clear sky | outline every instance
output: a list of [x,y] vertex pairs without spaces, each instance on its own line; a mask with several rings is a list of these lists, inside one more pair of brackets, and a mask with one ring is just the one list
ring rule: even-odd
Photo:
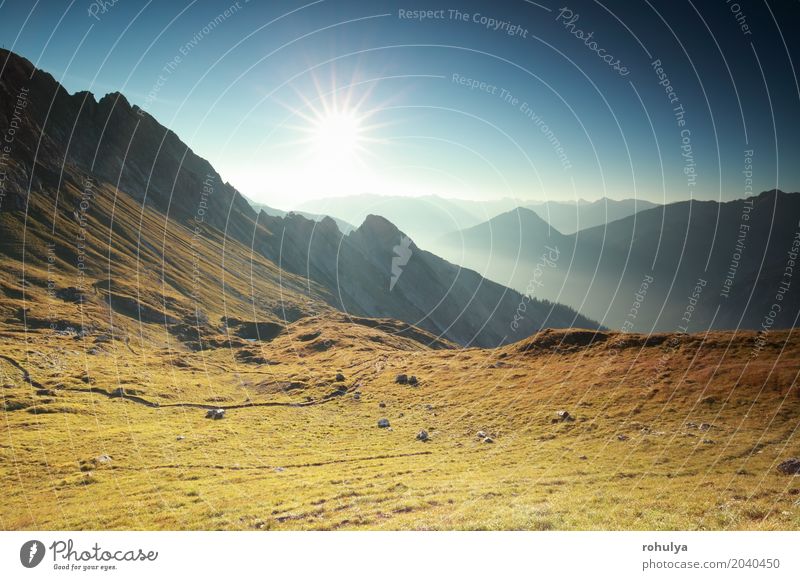
[[306,199],[363,192],[404,195],[434,194],[471,199],[511,198],[559,200],[638,197],[660,202],[684,199],[733,199],[745,196],[745,151],[753,150],[753,192],[775,188],[800,191],[800,93],[792,64],[800,64],[797,36],[798,2],[665,0],[648,2],[571,0],[567,2],[513,0],[445,3],[323,0],[312,2],[224,0],[214,1],[5,1],[0,4],[0,41],[53,75],[71,92],[88,89],[98,96],[118,90],[174,131],[246,196],[285,209]]

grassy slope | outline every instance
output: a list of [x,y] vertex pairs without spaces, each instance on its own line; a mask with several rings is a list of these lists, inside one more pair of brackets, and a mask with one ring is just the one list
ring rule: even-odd
[[[202,334],[219,327],[223,316],[240,319],[279,322],[302,315],[330,310],[322,300],[326,291],[303,278],[280,270],[274,263],[200,222],[196,233],[105,184],[97,186],[86,215],[86,227],[82,230],[72,212],[80,201],[80,192],[67,182],[58,199],[44,195],[33,195],[27,212],[0,212],[2,271],[0,275],[0,318],[32,328],[57,323],[58,329],[67,324],[130,337],[132,343],[167,345],[175,342],[175,320],[198,327],[198,314],[204,320]],[[80,236],[85,237],[85,304],[60,299],[48,293],[48,284],[57,291],[80,286],[78,247]],[[55,253],[48,253],[48,243],[55,244]],[[24,321],[20,310],[28,309]],[[141,320],[161,324],[139,324]],[[24,291],[19,279],[26,279]]]
[[[773,333],[759,356],[749,359],[755,335],[716,333],[643,346],[640,336],[607,334],[607,341],[587,347],[581,333],[547,332],[530,341],[496,350],[431,350],[422,343],[348,321],[339,315],[326,315],[297,322],[274,341],[191,353],[181,347],[128,349],[120,340],[98,345],[97,354],[87,354],[93,343],[42,331],[26,335],[6,330],[0,347],[5,426],[0,437],[1,528],[184,529],[800,529],[800,478],[778,474],[775,463],[798,452],[796,430],[800,422],[800,399],[795,381],[800,364],[800,342],[794,333]],[[228,410],[224,421],[205,420],[203,407],[171,406],[177,403],[229,406],[255,404]],[[397,372],[415,373],[422,380],[417,388],[393,383]],[[562,408],[572,411],[576,422],[552,424],[554,412]],[[139,401],[106,396],[120,386]],[[491,433],[496,443],[484,444],[474,436],[479,429]],[[419,429],[427,429],[433,438],[427,444],[414,440]],[[376,428],[378,418],[389,418],[393,431]],[[685,426],[689,422],[713,424],[708,432]],[[11,360],[30,370],[33,387]],[[109,464],[92,463],[102,453],[113,457]],[[274,364],[242,362],[261,356]],[[344,383],[334,381],[339,370],[346,376]],[[342,385],[348,393],[331,397]]]

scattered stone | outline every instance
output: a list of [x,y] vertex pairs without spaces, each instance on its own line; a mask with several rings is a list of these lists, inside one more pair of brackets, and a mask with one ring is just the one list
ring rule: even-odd
[[408,384],[414,386],[418,384],[418,380],[416,376],[415,375],[411,375],[408,379]]
[[564,410],[559,410],[556,414],[558,419],[562,422],[574,422],[575,420],[574,418],[568,411]]
[[[275,365],[279,363],[270,360],[262,355],[260,350],[256,349],[252,350],[248,349],[240,349],[235,352],[235,359],[240,362],[247,364],[266,365]],[[176,366],[181,366],[180,364],[176,364]]]
[[708,423],[702,423],[701,425],[700,423],[699,429],[702,431],[707,431],[711,429],[712,425]]
[[581,455],[579,458],[579,460],[588,460],[588,457],[585,455]]
[[324,398],[327,399],[332,399],[330,398],[345,396],[343,395],[347,394],[347,390],[344,386],[340,386],[335,390],[327,394]]
[[689,422],[686,424],[687,428],[693,429],[691,428],[698,428],[698,424],[693,422]]
[[42,396],[56,396],[57,394],[55,390],[51,389],[38,389],[36,392],[37,395]]
[[629,440],[629,436],[628,436],[624,434],[620,434],[616,436],[619,441],[625,441]]
[[67,302],[78,303],[84,303],[84,295],[83,291],[76,287],[66,287],[56,290],[54,293],[56,297]]
[[703,439],[702,442],[703,444],[707,444],[710,445],[715,443],[713,440],[709,439]]
[[784,474],[789,475],[800,475],[800,459],[796,458],[791,458],[784,461],[777,466],[778,471]]
[[341,373],[337,373],[335,377],[335,381],[338,382],[342,382],[345,380],[345,376]]
[[281,467],[276,467],[275,466],[274,471],[278,473],[285,471],[285,468]]
[[111,392],[111,397],[124,397],[126,393],[125,392],[124,388],[120,387],[115,389]]
[[113,459],[108,455],[106,453],[95,458],[95,463],[98,464],[105,464],[110,463]]
[[488,436],[487,435],[484,431],[479,431],[476,433],[476,437],[480,439],[484,439]]
[[206,414],[206,418],[217,420],[223,419],[225,415],[225,409],[209,409]]
[[390,426],[389,420],[385,418],[380,418],[382,419],[379,419],[377,424],[379,428],[389,428]]
[[382,401],[378,403],[380,408],[384,408],[386,407],[386,403]]
[[182,435],[178,435],[176,438],[177,441],[181,441],[185,439],[186,438]]
[[354,400],[356,400],[357,401],[361,399],[361,393],[357,391],[356,391],[353,396]]
[[427,442],[429,439],[429,435],[427,431],[426,430],[422,430],[417,434],[416,439],[423,442]]
[[315,331],[313,332],[306,333],[298,336],[298,340],[304,342],[308,342],[313,340],[321,336],[321,331]]
[[405,374],[398,374],[395,379],[396,384],[408,384],[408,376]]
[[494,439],[488,436],[483,439],[483,443],[488,444],[492,444],[494,443]]
[[429,404],[428,403],[425,407],[425,408],[427,411],[431,411],[433,410],[433,406]]

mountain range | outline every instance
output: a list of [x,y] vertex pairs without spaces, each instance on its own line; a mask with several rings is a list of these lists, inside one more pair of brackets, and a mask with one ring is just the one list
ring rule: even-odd
[[[4,289],[35,310],[24,297],[55,284],[63,293],[83,282],[95,289],[88,299],[143,323],[161,322],[180,335],[201,314],[196,334],[207,335],[225,326],[227,318],[279,324],[333,308],[357,317],[391,318],[422,328],[438,338],[463,345],[494,346],[521,339],[544,327],[624,328],[651,331],[788,327],[794,324],[787,313],[798,304],[797,286],[790,281],[797,241],[800,196],[774,190],[749,199],[726,202],[686,201],[660,206],[637,200],[542,204],[517,208],[481,221],[474,201],[356,195],[335,200],[340,220],[324,216],[326,207],[309,204],[307,215],[255,207],[179,137],[117,92],[96,100],[88,91],[71,95],[49,75],[17,55],[3,51],[1,132],[12,137],[3,162],[0,251],[7,257]],[[8,317],[20,316],[21,303],[5,304]],[[500,200],[492,206],[495,211],[512,200]],[[779,299],[783,310],[772,308]]]
[[[438,247],[444,257],[521,291],[527,290],[534,272],[543,271],[541,284],[536,284],[534,295],[566,304],[612,328],[635,328],[640,332],[747,328],[751,329],[792,327],[795,322],[789,313],[800,305],[798,285],[791,280],[799,241],[800,194],[772,190],[753,197],[728,202],[684,201],[650,208],[624,218],[566,235],[552,227],[531,210],[521,208],[501,215],[477,226],[445,236]],[[557,248],[560,257],[556,266],[543,269],[539,265],[547,247]]]
[[[409,235],[418,243],[431,251],[438,253],[441,236],[481,224],[503,213],[520,208],[531,209],[553,227],[563,233],[569,233],[610,222],[658,205],[642,199],[613,200],[604,197],[595,201],[578,200],[574,202],[554,201],[535,202],[507,197],[491,200],[473,200],[443,197],[434,195],[420,196],[407,196],[367,194],[356,194],[332,198],[314,199],[298,204],[297,212],[312,218],[321,215],[328,215],[344,223],[360,223],[370,214],[378,214],[385,217]],[[272,215],[282,215],[287,213],[265,206],[266,211]]]
[[[422,250],[394,225],[379,216],[367,216],[360,227],[344,235],[331,217],[316,221],[294,213],[278,216],[255,210],[242,195],[173,133],[117,92],[96,100],[88,91],[70,95],[54,78],[15,54],[2,51],[0,132],[14,131],[13,155],[7,166],[1,221],[5,233],[0,246],[6,268],[5,290],[7,316],[34,320],[36,310],[46,309],[50,300],[31,300],[53,288],[99,310],[110,307],[116,323],[162,324],[171,335],[196,334],[199,341],[227,327],[231,320],[278,325],[333,308],[358,317],[388,317],[405,322],[404,333],[416,325],[439,338],[463,345],[494,346],[524,338],[545,326],[597,328],[597,324],[564,306],[529,298]],[[15,109],[20,93],[26,100],[21,116]]]

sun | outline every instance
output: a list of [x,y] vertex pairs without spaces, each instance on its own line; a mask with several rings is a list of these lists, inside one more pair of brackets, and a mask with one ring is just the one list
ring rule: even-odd
[[295,87],[297,102],[283,103],[289,115],[282,125],[292,136],[281,144],[287,151],[285,162],[278,171],[294,190],[302,191],[308,196],[327,197],[374,189],[374,184],[380,181],[379,167],[384,163],[387,141],[381,136],[389,122],[377,120],[384,117],[385,103],[370,103],[375,83],[371,80],[339,84],[332,78],[329,89],[324,91],[322,82],[314,77],[312,86],[303,91]]
[[380,126],[373,121],[380,108],[368,108],[366,104],[369,99],[371,90],[357,91],[358,83],[338,87],[334,81],[329,91],[323,91],[319,79],[314,79],[314,96],[310,97],[298,91],[300,107],[287,107],[291,112],[295,120],[290,126],[297,131],[299,138],[294,141],[305,152],[307,168],[340,169],[344,171],[364,166],[368,157],[374,156],[374,149],[380,142],[375,136]]
[[341,111],[331,111],[313,120],[310,139],[313,155],[319,163],[340,166],[344,164],[352,164],[358,161],[367,141],[362,124],[362,120],[355,110],[345,110]]

